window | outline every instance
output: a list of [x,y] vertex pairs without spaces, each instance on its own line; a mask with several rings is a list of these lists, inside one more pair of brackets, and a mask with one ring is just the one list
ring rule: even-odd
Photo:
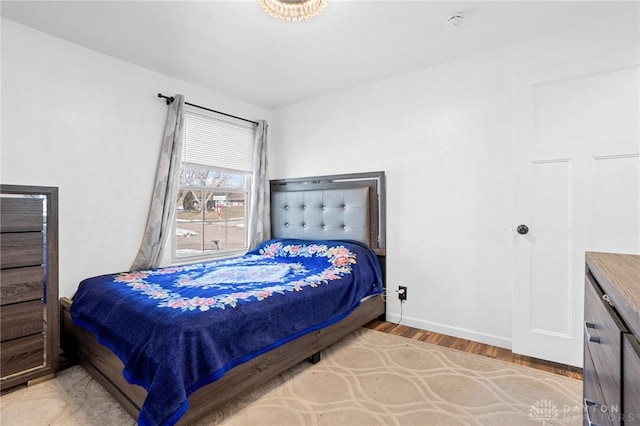
[[246,228],[248,224],[253,156],[254,126],[250,123],[246,123],[185,105],[184,120],[184,134],[182,158],[176,208],[175,231],[175,260],[183,260],[220,256],[246,251],[248,247]]

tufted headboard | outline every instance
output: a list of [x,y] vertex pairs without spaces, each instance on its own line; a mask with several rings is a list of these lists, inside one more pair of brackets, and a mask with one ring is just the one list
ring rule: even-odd
[[368,245],[379,255],[385,255],[384,172],[361,173],[278,180],[271,180],[271,238],[330,239],[343,239],[360,241]]

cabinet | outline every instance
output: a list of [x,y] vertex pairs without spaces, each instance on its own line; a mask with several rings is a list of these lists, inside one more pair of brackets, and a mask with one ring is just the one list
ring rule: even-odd
[[57,371],[59,352],[58,256],[58,188],[11,185],[0,185],[0,386],[2,390],[37,379],[53,375]]
[[583,381],[584,425],[640,425],[640,346],[637,341],[640,336],[640,256],[608,253],[587,252],[586,259],[584,329],[584,377]]

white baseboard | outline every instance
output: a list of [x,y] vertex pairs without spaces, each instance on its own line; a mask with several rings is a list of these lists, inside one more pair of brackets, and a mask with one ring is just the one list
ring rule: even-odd
[[[400,324],[424,330],[438,333],[499,347],[511,350],[512,346],[512,342],[511,338],[504,337],[462,328],[449,326],[444,324],[437,323],[414,319],[409,317],[403,316]],[[386,321],[393,323],[397,323],[400,319],[400,315],[386,313]]]

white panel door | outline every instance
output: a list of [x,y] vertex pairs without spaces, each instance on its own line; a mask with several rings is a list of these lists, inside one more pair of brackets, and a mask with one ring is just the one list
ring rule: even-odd
[[[630,51],[579,63],[575,62],[551,69],[539,70],[517,76],[514,80],[514,162],[515,166],[514,281],[512,350],[516,353],[576,366],[582,366],[584,274],[584,251],[599,251],[640,253],[640,115],[639,106],[640,98],[638,53]],[[528,232],[522,229],[518,233],[518,225],[527,225]]]

